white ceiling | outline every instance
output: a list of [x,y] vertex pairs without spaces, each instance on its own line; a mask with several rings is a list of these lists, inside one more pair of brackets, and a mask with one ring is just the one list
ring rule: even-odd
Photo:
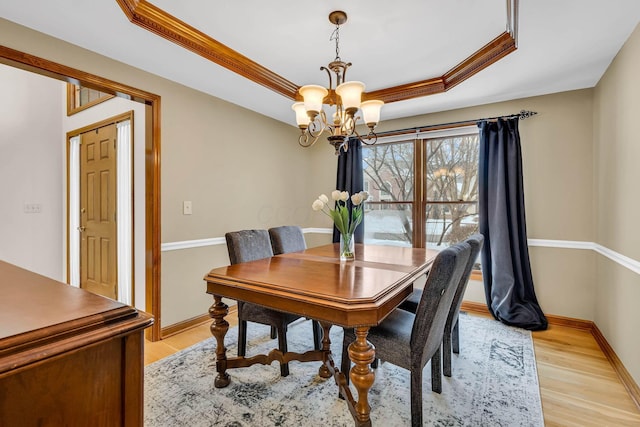
[[[318,69],[335,58],[335,44],[328,39],[334,27],[327,19],[332,10],[345,10],[349,20],[340,29],[340,57],[353,64],[348,73],[349,80],[362,80],[369,91],[441,76],[506,29],[506,0],[407,0],[396,2],[385,0],[247,0],[225,1],[197,0],[150,0],[153,4],[294,83],[328,85],[326,74]],[[640,0],[520,0],[518,50],[445,93],[386,104],[382,111],[382,120],[595,86],[614,57],[640,20]],[[295,123],[290,100],[231,72],[129,22],[115,0],[0,0],[0,16],[4,18],[290,124]]]

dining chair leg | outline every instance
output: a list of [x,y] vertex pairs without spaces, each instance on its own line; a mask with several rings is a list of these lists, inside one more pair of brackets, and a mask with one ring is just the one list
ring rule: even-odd
[[452,347],[452,332],[446,325],[443,336],[442,351],[442,356],[443,374],[448,377],[451,377],[452,373],[452,367],[451,369],[452,359],[451,349]]
[[343,339],[343,344],[340,371],[345,375],[346,379],[346,384],[348,385],[350,381],[349,373],[350,371],[351,365],[351,361],[348,355],[348,347],[349,343],[345,343]]
[[[286,323],[278,326],[277,334],[279,346],[279,350],[284,354],[286,354],[288,350],[287,349],[286,331],[287,329]],[[288,363],[280,363],[281,377],[285,377],[289,375],[289,367]]]
[[459,316],[458,316],[455,321],[452,331],[452,351],[457,354],[459,353]]
[[419,366],[411,370],[410,379],[411,383],[410,387],[411,415],[411,423],[412,427],[422,427],[422,370]]
[[237,352],[238,356],[243,357],[246,355],[246,351],[247,329],[247,321],[240,320],[238,326],[238,348]]
[[442,393],[442,381],[441,374],[442,376],[441,361],[441,357],[442,349],[438,348],[434,354],[431,360],[432,391],[438,393]]
[[318,351],[323,349],[322,348],[322,343],[323,333],[322,328],[319,322],[313,319],[312,324],[313,332],[314,346],[314,350]]

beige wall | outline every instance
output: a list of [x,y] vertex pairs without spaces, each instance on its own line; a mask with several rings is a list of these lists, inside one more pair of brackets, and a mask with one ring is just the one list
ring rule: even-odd
[[[594,122],[596,198],[596,235],[597,243],[635,261],[640,261],[640,234],[639,230],[640,206],[638,187],[640,180],[640,139],[638,135],[638,118],[640,114],[640,81],[637,76],[640,65],[640,27],[638,27],[621,50],[595,89],[595,101]],[[595,321],[637,383],[640,383],[640,341],[637,336],[640,323],[640,311],[637,306],[640,299],[640,271],[634,272],[600,255],[597,265],[597,279]]]

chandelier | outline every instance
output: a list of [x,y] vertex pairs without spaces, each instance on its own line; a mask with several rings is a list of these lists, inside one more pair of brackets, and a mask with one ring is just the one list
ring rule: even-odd
[[[379,100],[369,100],[362,102],[362,96],[365,86],[361,81],[345,81],[346,70],[353,64],[342,61],[339,55],[339,27],[347,21],[347,14],[342,11],[335,11],[329,14],[329,21],[336,26],[329,40],[335,40],[335,47],[336,57],[327,67],[321,66],[320,70],[326,71],[329,79],[329,88],[317,85],[307,85],[300,87],[298,91],[304,102],[295,102],[292,107],[296,114],[296,122],[301,131],[299,138],[299,144],[304,147],[311,147],[325,131],[329,134],[327,138],[330,144],[334,146],[336,156],[340,153],[341,149],[346,152],[348,148],[348,139],[355,136],[362,142],[369,145],[373,144],[378,140],[374,130],[379,121],[381,108],[384,103]],[[356,130],[356,125],[360,117],[356,115],[360,109],[362,115],[362,119],[370,131],[366,136],[361,136]],[[331,120],[327,120],[327,115],[323,109],[325,102],[332,109]],[[335,90],[333,84],[332,71],[335,76]]]

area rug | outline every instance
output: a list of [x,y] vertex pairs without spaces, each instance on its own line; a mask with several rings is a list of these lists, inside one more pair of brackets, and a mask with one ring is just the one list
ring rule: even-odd
[[[352,426],[354,422],[344,401],[338,398],[338,389],[333,379],[324,380],[317,375],[320,362],[290,362],[290,376],[281,378],[278,363],[228,370],[232,382],[225,389],[216,389],[213,384],[215,376],[215,338],[210,338],[198,344],[145,367],[145,406],[144,419],[146,427],[267,426],[323,427]],[[460,354],[452,356],[453,377],[443,377],[441,394],[431,392],[430,366],[424,368],[423,400],[424,426],[544,426],[531,332],[504,325],[492,319],[460,314]],[[372,424],[376,426],[410,426],[410,372],[389,363],[380,363],[369,396]],[[289,326],[287,337],[290,350],[303,352],[313,346],[311,321],[299,320]],[[269,328],[249,322],[247,356],[264,353],[277,346],[277,341],[269,339]],[[332,350],[335,362],[339,367],[342,337],[342,328],[334,327],[331,331]],[[229,356],[236,355],[237,328],[231,328],[225,340]]]

